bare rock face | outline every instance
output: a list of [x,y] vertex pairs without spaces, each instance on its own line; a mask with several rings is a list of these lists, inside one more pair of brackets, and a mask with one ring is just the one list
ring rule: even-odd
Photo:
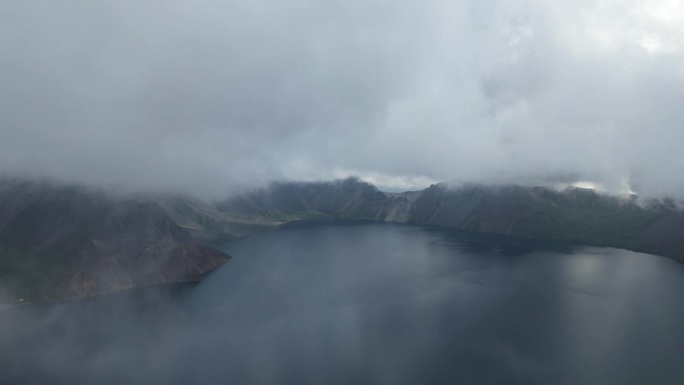
[[316,183],[279,183],[265,189],[213,203],[182,196],[142,196],[126,199],[83,187],[11,180],[0,180],[0,302],[13,302],[18,298],[35,301],[89,297],[140,286],[199,280],[203,274],[226,263],[230,257],[196,240],[225,241],[274,227],[283,223],[304,219],[356,219],[425,224],[530,238],[565,240],[600,246],[617,247],[661,255],[684,261],[684,213],[668,200],[640,204],[633,198],[613,197],[582,189],[555,190],[542,187],[505,186],[468,186],[452,188],[439,184],[420,191],[400,193],[383,193],[370,184],[352,178],[340,181]]
[[199,281],[202,274],[219,267],[227,262],[227,256],[210,247],[193,240],[185,230],[176,225],[155,203],[128,201],[119,204],[115,213],[108,217],[85,247],[71,257],[67,265],[70,274],[56,287],[62,298],[76,298],[92,296],[136,287],[175,282]]
[[135,287],[175,282],[198,281],[203,274],[228,262],[229,256],[192,239],[188,232],[177,225],[163,209],[153,202],[115,198],[98,191],[79,187],[17,181],[4,181],[0,186],[0,262],[5,268],[0,271],[0,283],[6,292],[13,292],[14,297],[32,301],[82,298],[114,292]]
[[327,217],[415,223],[456,228],[471,231],[502,234],[530,238],[564,240],[599,246],[617,247],[665,256],[684,261],[684,213],[668,200],[641,204],[633,197],[618,197],[600,194],[588,189],[572,188],[561,191],[543,187],[507,186],[484,186],[472,185],[453,188],[440,184],[419,191],[400,193],[383,193],[371,185],[352,178],[328,183],[288,183],[274,184],[269,188],[229,199],[215,205],[226,214],[277,222]]

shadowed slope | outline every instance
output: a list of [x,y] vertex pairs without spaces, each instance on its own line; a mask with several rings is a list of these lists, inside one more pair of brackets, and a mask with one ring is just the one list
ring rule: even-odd
[[684,260],[684,214],[666,201],[651,203],[645,206],[638,203],[635,197],[624,198],[603,195],[589,189],[571,188],[561,191],[543,187],[505,186],[468,186],[453,188],[439,184],[417,192],[394,193],[381,192],[371,185],[350,177],[346,180],[324,183],[280,183],[259,191],[233,198],[215,206],[227,213],[277,222],[324,217],[348,218],[424,224],[451,227],[473,231],[533,238],[565,240],[600,246],[617,247],[656,254]]
[[12,297],[33,301],[87,297],[140,286],[174,282],[199,280],[201,274],[227,263],[228,256],[196,241],[183,229],[156,203],[112,198],[101,192],[80,187],[5,180],[0,185],[0,282],[10,293],[5,293],[6,301]]

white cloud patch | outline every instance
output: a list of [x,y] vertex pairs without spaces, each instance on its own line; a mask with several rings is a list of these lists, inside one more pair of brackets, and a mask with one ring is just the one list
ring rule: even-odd
[[367,180],[409,188],[431,181],[549,183],[587,181],[621,192],[625,183],[643,193],[683,195],[684,139],[682,101],[684,97],[684,8],[680,1],[571,1],[526,0],[504,1],[310,1],[241,0],[227,3],[145,0],[133,3],[32,1],[0,4],[0,171],[138,188],[170,189],[216,196],[276,179],[315,180],[333,178],[351,170]]

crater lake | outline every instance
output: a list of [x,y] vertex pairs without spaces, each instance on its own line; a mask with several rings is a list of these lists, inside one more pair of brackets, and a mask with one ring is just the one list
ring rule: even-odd
[[233,256],[231,262],[208,275],[201,283],[143,288],[87,300],[15,307],[0,312],[0,378],[2,383],[101,384],[623,384],[682,384],[684,375],[684,266],[666,258],[618,249],[590,247],[550,241],[528,240],[418,226],[368,223],[295,226],[257,234],[219,247]]

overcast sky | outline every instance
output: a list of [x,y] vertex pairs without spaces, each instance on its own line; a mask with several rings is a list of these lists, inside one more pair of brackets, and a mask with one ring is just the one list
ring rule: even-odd
[[353,174],[388,187],[417,188],[436,182],[546,183],[592,181],[614,191],[630,186],[636,191],[684,195],[684,4],[680,1],[516,0],[512,1],[298,0],[250,0],[22,1],[0,0],[0,172],[150,189],[169,189],[215,196],[274,180],[326,180]]

